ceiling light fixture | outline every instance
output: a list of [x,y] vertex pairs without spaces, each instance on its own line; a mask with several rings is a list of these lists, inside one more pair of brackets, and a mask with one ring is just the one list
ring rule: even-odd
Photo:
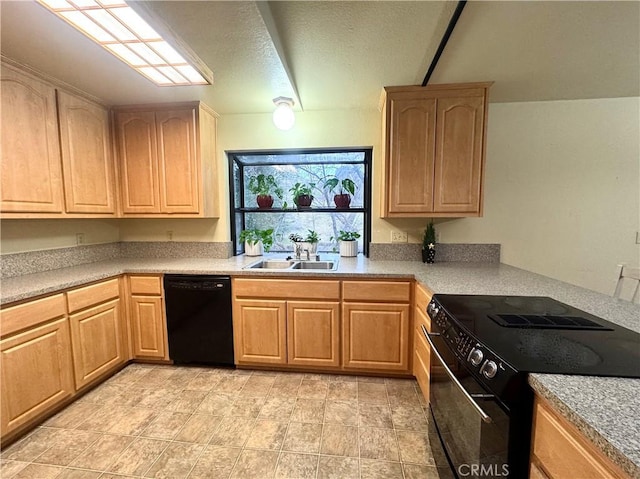
[[40,4],[70,24],[135,70],[159,86],[212,85],[211,73],[195,67],[191,63],[198,65],[200,61],[188,61],[185,56],[177,51],[123,0],[37,0]]
[[273,113],[273,121],[276,127],[281,130],[290,130],[293,126],[295,122],[295,116],[292,108],[294,104],[294,100],[292,98],[284,97],[278,97],[272,100],[276,106],[276,108]]

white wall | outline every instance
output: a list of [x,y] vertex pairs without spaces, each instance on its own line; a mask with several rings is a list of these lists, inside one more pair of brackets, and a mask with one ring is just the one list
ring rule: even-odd
[[437,225],[442,242],[496,242],[502,244],[502,262],[606,293],[611,293],[616,263],[640,264],[640,245],[635,244],[636,231],[640,229],[640,100],[635,98],[498,104],[490,104],[485,185],[485,217],[445,221]]

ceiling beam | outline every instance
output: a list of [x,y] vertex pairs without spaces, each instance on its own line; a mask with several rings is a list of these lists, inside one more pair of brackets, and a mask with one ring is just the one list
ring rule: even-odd
[[271,10],[269,1],[255,1],[256,4],[278,56],[285,72],[292,90],[294,93],[297,104],[301,110],[304,110],[293,74],[290,68],[280,36]]

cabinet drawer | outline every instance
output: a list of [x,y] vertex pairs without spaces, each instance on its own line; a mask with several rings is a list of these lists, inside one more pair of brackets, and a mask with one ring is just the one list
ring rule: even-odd
[[343,281],[343,299],[346,301],[372,301],[379,302],[383,301],[394,302],[409,302],[411,298],[411,282],[374,281]]
[[249,279],[237,278],[233,280],[232,292],[237,297],[267,298],[290,299],[288,298],[307,299],[339,299],[339,281],[315,280],[289,280],[281,279],[277,280],[267,279]]
[[567,477],[578,477],[586,479],[604,479],[625,477],[622,472],[598,451],[575,427],[559,416],[545,404],[536,399],[534,407],[534,426],[532,450],[534,455],[552,479],[559,479]]
[[53,319],[61,317],[66,314],[66,307],[63,293],[4,309],[0,311],[0,325],[2,332],[2,337],[9,335],[13,333]]
[[414,313],[414,320],[415,326],[418,330],[423,324],[429,333],[431,331],[431,324],[430,317],[426,313],[424,309],[416,307]]
[[433,294],[427,287],[419,283],[416,283],[415,292],[415,303],[417,308],[424,312],[426,311],[427,306],[430,301]]
[[162,295],[162,282],[160,276],[130,276],[129,280],[130,282],[130,290],[131,294],[150,295]]
[[416,328],[414,332],[414,341],[415,345],[414,354],[413,372],[419,385],[424,398],[429,403],[430,385],[430,349],[426,341],[420,328]]
[[115,278],[110,280],[70,291],[67,294],[67,299],[69,314],[91,306],[96,305],[111,299],[119,297],[119,279]]

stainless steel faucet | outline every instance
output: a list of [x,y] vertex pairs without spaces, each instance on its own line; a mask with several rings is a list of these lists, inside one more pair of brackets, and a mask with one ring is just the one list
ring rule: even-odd
[[309,261],[310,259],[310,253],[309,249],[305,249],[304,251],[306,252],[306,260]]

